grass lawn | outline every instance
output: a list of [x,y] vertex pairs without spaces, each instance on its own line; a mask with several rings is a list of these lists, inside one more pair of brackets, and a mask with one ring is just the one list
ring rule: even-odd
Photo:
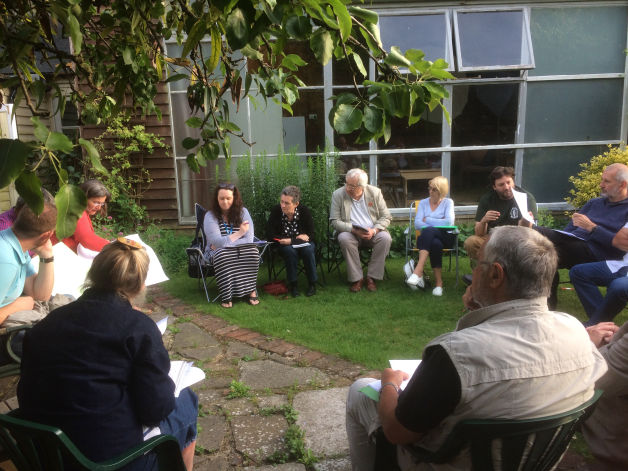
[[[388,359],[419,358],[423,348],[431,339],[454,328],[463,311],[461,297],[465,289],[462,279],[455,288],[455,270],[447,272],[447,258],[444,258],[444,296],[436,297],[431,295],[431,289],[412,291],[405,285],[402,267],[405,260],[401,258],[388,258],[387,263],[388,278],[378,284],[378,290],[375,294],[364,290],[358,294],[349,292],[344,271],[341,279],[335,274],[326,274],[326,285],[318,288],[318,294],[309,298],[274,297],[261,292],[261,304],[252,307],[245,302],[235,302],[232,309],[224,309],[217,303],[207,304],[203,290],[198,290],[196,280],[188,277],[185,271],[174,274],[163,286],[172,295],[195,306],[199,311],[218,316],[238,325],[326,353],[336,355],[373,369],[388,367]],[[568,290],[569,284],[561,284],[559,290],[559,310],[569,313],[581,319],[587,319],[574,291]],[[460,274],[470,273],[469,260],[465,257],[460,257]],[[268,281],[267,268],[265,264],[260,267],[259,287]],[[624,310],[614,321],[620,325],[628,319],[628,311]],[[303,274],[299,279],[301,291],[305,292],[306,280]],[[210,295],[215,296],[217,292],[215,286],[210,286]],[[560,279],[568,279],[567,273],[564,269]]]

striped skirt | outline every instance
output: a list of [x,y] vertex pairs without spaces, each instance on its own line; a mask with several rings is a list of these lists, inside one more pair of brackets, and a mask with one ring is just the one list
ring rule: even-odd
[[220,248],[212,252],[211,258],[217,284],[221,301],[226,302],[239,297],[248,297],[256,288],[259,263],[259,250],[255,244],[242,244],[237,246]]

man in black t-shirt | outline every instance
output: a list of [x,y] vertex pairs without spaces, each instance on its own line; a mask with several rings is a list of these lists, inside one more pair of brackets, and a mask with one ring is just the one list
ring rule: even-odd
[[533,195],[514,185],[514,168],[497,166],[491,173],[489,177],[493,189],[481,196],[477,209],[475,218],[474,235],[470,236],[465,240],[464,247],[470,259],[477,260],[479,249],[488,237],[488,232],[495,227],[507,225],[518,225],[522,215],[514,196],[513,190],[525,193],[527,197],[527,208],[535,220],[537,215],[537,205]]

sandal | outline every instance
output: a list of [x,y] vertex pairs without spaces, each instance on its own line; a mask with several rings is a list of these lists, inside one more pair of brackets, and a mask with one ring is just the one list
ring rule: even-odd
[[248,304],[252,305],[254,306],[259,304],[259,298],[257,295],[257,291],[255,291],[255,295],[253,295],[249,296],[247,300]]
[[226,301],[221,302],[221,307],[226,308],[231,308],[232,306],[232,301],[230,300]]

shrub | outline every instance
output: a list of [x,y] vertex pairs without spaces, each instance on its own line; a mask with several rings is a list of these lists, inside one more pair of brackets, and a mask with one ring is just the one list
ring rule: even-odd
[[600,195],[600,189],[599,185],[604,168],[613,163],[619,163],[628,164],[628,150],[617,147],[613,147],[609,145],[609,150],[600,155],[594,156],[589,163],[585,163],[581,164],[582,170],[575,176],[571,176],[569,180],[575,188],[570,190],[570,196],[565,198],[566,202],[577,208],[582,207],[587,201]]
[[256,230],[256,235],[261,238],[265,238],[265,229],[271,208],[279,202],[281,191],[286,185],[297,185],[301,191],[301,203],[310,208],[314,220],[315,230],[315,240],[321,243],[327,239],[328,216],[332,193],[337,187],[337,154],[324,153],[308,157],[297,157],[293,152],[273,157],[262,155],[253,158],[249,156],[241,158],[238,162],[236,171],[239,183],[238,187],[245,205],[252,217]]

